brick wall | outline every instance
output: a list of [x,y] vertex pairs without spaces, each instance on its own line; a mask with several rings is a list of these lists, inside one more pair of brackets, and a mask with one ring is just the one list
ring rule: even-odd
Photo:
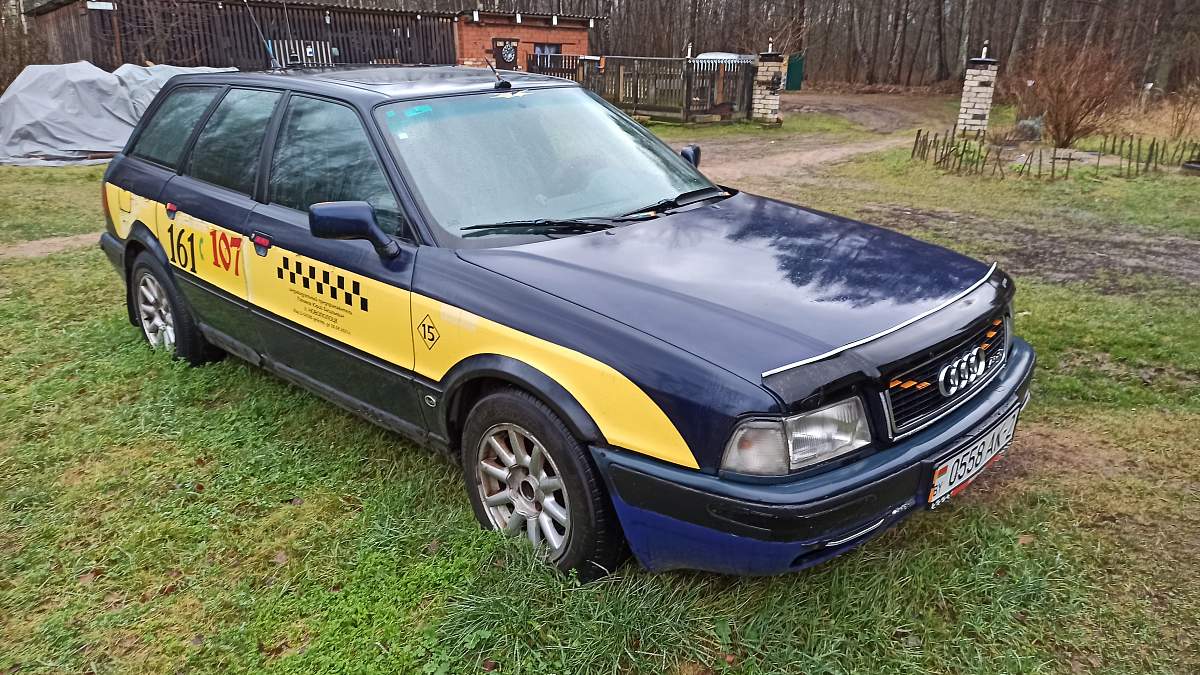
[[589,49],[587,21],[560,17],[558,26],[552,25],[551,17],[533,17],[523,16],[522,24],[516,24],[514,15],[497,15],[481,14],[479,23],[472,21],[470,13],[459,17],[456,27],[457,59],[459,64],[486,68],[485,57],[495,62],[493,55],[493,38],[518,40],[516,67],[525,71],[528,56],[534,53],[534,43],[561,44],[561,53],[572,55],[587,55]]

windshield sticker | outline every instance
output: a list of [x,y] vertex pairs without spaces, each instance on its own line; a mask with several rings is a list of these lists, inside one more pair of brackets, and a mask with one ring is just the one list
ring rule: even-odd
[[416,117],[428,113],[432,111],[432,107],[428,105],[420,105],[409,109],[404,113],[408,117]]

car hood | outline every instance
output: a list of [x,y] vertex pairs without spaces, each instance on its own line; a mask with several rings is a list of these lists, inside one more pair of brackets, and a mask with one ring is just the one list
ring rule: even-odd
[[886,330],[947,302],[982,279],[990,266],[945,249],[881,228],[741,192],[722,201],[605,231],[506,248],[461,250],[458,254],[465,260],[560,297],[642,331],[757,383],[765,371],[822,354]]

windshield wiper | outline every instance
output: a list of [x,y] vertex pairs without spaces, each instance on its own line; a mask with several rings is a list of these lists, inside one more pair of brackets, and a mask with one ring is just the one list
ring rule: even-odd
[[507,221],[491,224],[476,225],[460,228],[460,231],[467,232],[463,237],[476,237],[494,234],[577,234],[608,229],[617,226],[614,219],[595,218],[581,219],[543,219],[536,219]]
[[626,219],[653,217],[658,214],[669,209],[677,208],[718,196],[729,196],[726,191],[718,187],[706,187],[682,193],[672,198],[664,199],[650,205],[631,212],[622,217]]

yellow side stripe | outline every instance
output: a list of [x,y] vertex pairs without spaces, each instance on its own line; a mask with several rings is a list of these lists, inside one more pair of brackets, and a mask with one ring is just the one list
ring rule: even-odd
[[591,357],[489,320],[456,307],[413,292],[411,310],[413,333],[419,335],[420,325],[427,320],[436,327],[438,338],[430,348],[419,338],[414,341],[416,373],[439,382],[453,366],[466,358],[480,354],[498,354],[524,362],[541,371],[567,389],[589,414],[609,442],[616,446],[672,463],[698,469],[695,457],[670,419],[644,391],[615,369]]

